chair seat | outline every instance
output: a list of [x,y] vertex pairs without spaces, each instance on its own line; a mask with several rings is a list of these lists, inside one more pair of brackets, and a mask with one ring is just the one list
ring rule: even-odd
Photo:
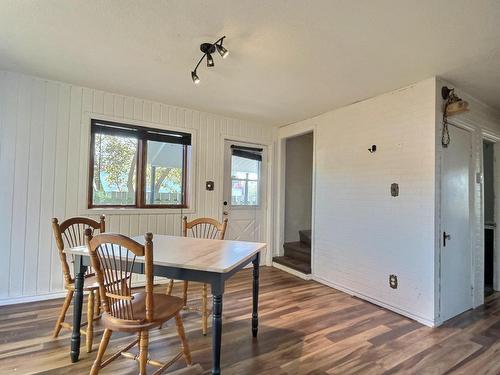
[[[134,332],[150,329],[161,324],[170,319],[183,308],[183,300],[178,297],[155,293],[153,294],[154,302],[154,321],[150,322],[146,322],[146,313],[145,309],[146,303],[146,292],[133,294],[132,306],[133,320],[119,319],[107,313],[103,313],[102,320],[104,327],[113,331]],[[127,311],[130,311],[130,308],[124,304],[116,303],[115,304],[119,311],[123,312],[123,317],[128,316]]]

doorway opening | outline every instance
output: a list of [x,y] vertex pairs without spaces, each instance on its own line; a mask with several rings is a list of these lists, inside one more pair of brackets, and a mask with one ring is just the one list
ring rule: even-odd
[[274,262],[293,269],[304,274],[311,274],[311,248],[312,226],[312,197],[313,175],[313,154],[314,136],[312,131],[301,135],[288,138],[284,141],[285,170],[284,175],[284,227],[282,249],[279,256],[272,258]]
[[485,140],[483,142],[483,168],[484,190],[484,196],[483,200],[484,208],[484,293],[485,297],[494,293],[494,265],[495,243],[496,230],[495,199],[495,143]]

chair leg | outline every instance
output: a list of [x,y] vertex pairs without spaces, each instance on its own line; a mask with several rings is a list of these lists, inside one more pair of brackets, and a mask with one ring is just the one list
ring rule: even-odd
[[179,313],[177,313],[175,317],[178,334],[181,340],[181,346],[183,354],[185,360],[187,365],[190,366],[192,365],[192,360],[190,351],[184,328],[182,319]]
[[96,293],[95,298],[96,302],[95,315],[98,316],[101,314],[101,304],[100,291],[98,290],[94,293]]
[[94,305],[95,295],[93,290],[91,290],[88,295],[87,310],[87,320],[86,341],[86,345],[87,353],[90,353],[92,351],[93,341],[93,337],[94,313],[95,307]]
[[174,280],[172,279],[170,279],[167,289],[166,295],[167,293],[167,295],[171,295],[174,283]]
[[208,319],[207,306],[207,291],[208,287],[207,284],[203,284],[202,295],[201,307],[202,311],[202,332],[205,337],[207,334]]
[[149,332],[147,331],[142,331],[141,333],[140,331],[139,352],[139,357],[140,375],[146,375],[146,368],[148,357]]
[[59,334],[60,331],[62,327],[62,322],[64,322],[66,313],[71,303],[73,297],[74,291],[72,290],[68,290],[59,316],[57,320],[53,334],[53,337],[56,338]]
[[90,375],[97,375],[99,371],[101,368],[102,360],[109,342],[112,332],[111,330],[107,329],[105,329],[101,340],[96,358],[90,372]]
[[184,281],[183,290],[183,297],[184,307],[188,306],[187,305],[188,291],[188,281]]

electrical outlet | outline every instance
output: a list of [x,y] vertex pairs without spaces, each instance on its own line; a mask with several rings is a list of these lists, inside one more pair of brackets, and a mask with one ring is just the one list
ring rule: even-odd
[[392,274],[390,275],[389,276],[389,286],[393,289],[397,289],[398,287],[398,280],[396,275]]

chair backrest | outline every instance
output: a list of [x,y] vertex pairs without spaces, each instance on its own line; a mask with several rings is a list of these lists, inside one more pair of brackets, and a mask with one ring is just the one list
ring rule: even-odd
[[186,237],[190,236],[195,238],[218,239],[223,240],[225,235],[228,220],[226,217],[223,222],[224,223],[220,223],[216,220],[211,218],[198,218],[189,222],[188,221],[186,215],[183,219],[183,236]]
[[101,299],[105,312],[118,319],[136,321],[140,319],[134,316],[134,312],[132,308],[132,302],[134,298],[132,294],[132,274],[137,257],[144,257],[146,284],[146,296],[145,303],[146,321],[152,321],[154,317],[153,282],[153,236],[150,232],[145,235],[145,245],[140,244],[132,239],[122,235],[108,233],[92,236],[91,230],[87,229],[86,233],[92,265],[95,271],[99,285]]
[[93,234],[95,230],[99,230],[99,233],[105,233],[105,216],[102,215],[99,222],[86,217],[73,217],[59,223],[57,218],[52,218],[52,226],[59,254],[65,281],[67,284],[73,282],[70,269],[64,249],[86,245],[85,232],[86,229],[90,229]]

